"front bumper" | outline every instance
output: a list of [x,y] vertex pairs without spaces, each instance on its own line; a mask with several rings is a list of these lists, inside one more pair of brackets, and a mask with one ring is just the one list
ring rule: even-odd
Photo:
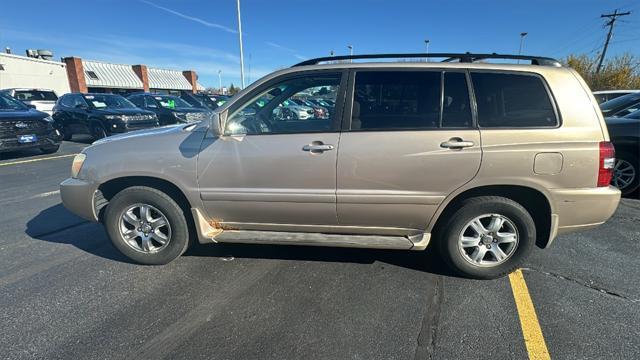
[[554,212],[557,217],[557,234],[562,234],[571,232],[591,229],[606,222],[614,213],[619,203],[621,195],[620,191],[614,187],[610,186],[606,187],[587,189],[561,189],[551,190],[551,194],[555,207]]
[[0,138],[0,152],[21,151],[19,150],[34,148],[41,148],[46,147],[59,146],[62,140],[62,134],[57,130],[51,130],[50,132],[42,134],[34,133],[37,137],[37,141],[29,143],[22,143],[18,142],[18,136],[16,133],[13,137]]
[[94,201],[96,191],[98,186],[90,182],[83,180],[70,178],[63,181],[60,185],[60,193],[64,206],[73,213],[83,218],[94,222],[98,222],[98,217],[95,211]]

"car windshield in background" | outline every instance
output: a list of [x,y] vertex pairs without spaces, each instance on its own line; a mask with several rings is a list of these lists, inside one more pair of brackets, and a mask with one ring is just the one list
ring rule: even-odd
[[632,106],[634,102],[640,101],[640,93],[631,93],[633,94],[628,94],[603,103],[600,106],[602,113],[606,116],[613,112],[616,112],[625,108],[628,106]]
[[87,95],[83,97],[87,100],[87,102],[91,103],[94,108],[101,109],[113,109],[132,108],[137,107],[132,103],[126,99],[119,95]]
[[624,117],[624,118],[631,119],[640,119],[640,110],[637,110],[625,116]]
[[14,97],[19,100],[24,101],[56,101],[58,98],[53,91],[35,90],[19,90],[15,92]]
[[204,105],[211,109],[216,109],[219,105],[208,96],[206,95],[196,95],[196,98]]
[[163,108],[171,109],[188,107],[192,107],[191,105],[182,99],[178,97],[174,96],[154,96],[154,97],[160,104]]
[[27,109],[26,105],[25,105],[21,102],[14,99],[9,96],[1,94],[0,95],[0,111],[6,111],[23,110]]

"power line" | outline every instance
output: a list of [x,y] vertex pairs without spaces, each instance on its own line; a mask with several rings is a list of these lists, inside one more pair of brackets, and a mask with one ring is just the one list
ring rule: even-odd
[[596,71],[596,73],[599,73],[606,54],[607,49],[612,36],[614,26],[617,19],[622,16],[627,16],[632,13],[629,11],[622,13],[618,13],[618,10],[616,9],[613,14],[602,14],[600,18],[608,18],[609,20],[605,26],[609,26],[609,30],[605,42]]

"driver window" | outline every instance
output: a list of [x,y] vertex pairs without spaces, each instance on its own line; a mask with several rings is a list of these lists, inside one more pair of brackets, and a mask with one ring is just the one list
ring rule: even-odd
[[335,105],[339,88],[341,73],[294,78],[287,80],[273,86],[256,96],[231,114],[227,123],[225,134],[230,135],[245,134],[249,135],[324,132],[332,131],[332,126],[335,118]]

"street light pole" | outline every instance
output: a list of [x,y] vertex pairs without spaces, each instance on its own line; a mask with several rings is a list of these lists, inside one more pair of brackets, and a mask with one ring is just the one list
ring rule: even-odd
[[242,35],[241,14],[240,9],[240,0],[237,0],[237,7],[238,29],[239,40],[240,58],[240,69],[241,85],[241,89],[245,88],[244,69],[243,44],[242,37]]
[[430,41],[429,39],[425,39],[424,41],[426,45],[426,52],[427,56],[426,61],[429,62],[430,62],[430,60],[428,56],[429,54],[429,47]]
[[222,93],[222,83],[221,76],[222,70],[219,69],[217,73],[219,78],[219,91],[221,95]]
[[[353,56],[353,46],[351,45],[349,45],[347,46],[350,51],[350,56]],[[350,58],[350,62],[353,62],[352,58],[351,60]]]
[[[524,39],[528,34],[527,32],[524,32],[520,33],[520,43],[518,55],[520,56],[522,53],[524,43]],[[517,61],[518,65],[520,63],[520,59],[518,59]]]

